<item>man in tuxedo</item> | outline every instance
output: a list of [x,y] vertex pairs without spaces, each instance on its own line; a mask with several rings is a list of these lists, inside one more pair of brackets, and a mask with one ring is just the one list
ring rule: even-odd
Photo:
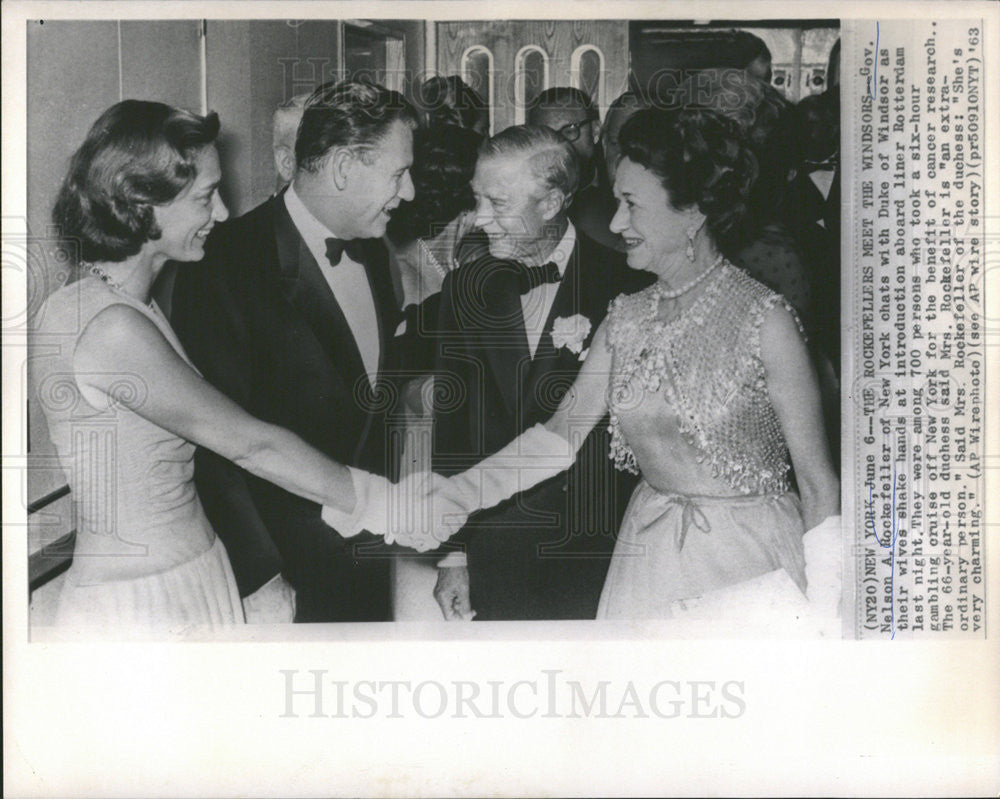
[[[410,173],[415,112],[400,94],[370,83],[347,82],[319,87],[307,102],[295,144],[295,174],[291,186],[246,214],[216,227],[206,245],[206,259],[178,273],[173,303],[173,324],[189,355],[204,377],[257,417],[289,429],[335,460],[392,478],[399,467],[389,442],[391,399],[397,395],[386,376],[396,369],[394,360],[402,318],[393,291],[382,236],[393,208],[414,196]],[[390,582],[388,553],[373,540],[345,539],[321,521],[320,507],[251,475],[208,451],[198,450],[196,465],[197,488],[212,524],[226,545],[249,619],[280,620],[290,609],[288,584],[294,588],[295,622],[387,620],[390,616]]]
[[[445,278],[441,296],[434,418],[433,468],[444,475],[461,471],[502,448],[526,429],[550,418],[579,370],[592,337],[615,295],[649,285],[654,276],[629,270],[622,256],[592,241],[568,220],[567,210],[579,178],[579,162],[568,142],[547,127],[515,126],[490,139],[481,150],[472,185],[476,200],[476,225],[482,232],[462,243],[459,268]],[[598,424],[583,445],[574,468],[473,517],[449,545],[457,547],[440,562],[435,595],[446,618],[468,617],[473,609],[478,620],[594,618],[618,526],[633,484],[627,475],[616,473],[609,460],[606,424]]]

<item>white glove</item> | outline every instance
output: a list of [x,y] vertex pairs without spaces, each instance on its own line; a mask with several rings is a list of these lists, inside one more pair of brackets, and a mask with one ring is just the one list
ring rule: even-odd
[[447,479],[431,472],[412,473],[397,483],[392,483],[385,478],[349,466],[356,499],[353,511],[348,513],[331,506],[322,506],[322,520],[345,538],[352,537],[365,530],[385,538],[386,543],[396,543],[413,548],[421,552],[436,548],[464,525],[468,515],[464,502],[456,500],[456,492]]
[[841,515],[828,516],[824,521],[804,534],[803,541],[805,560],[805,572],[807,580],[807,596],[812,613],[817,616],[829,618],[838,616],[842,586],[841,555],[842,546],[841,533]]
[[502,449],[471,468],[448,479],[453,494],[448,498],[470,511],[489,508],[570,468],[575,461],[576,449],[560,435],[550,432],[540,423],[527,430]]

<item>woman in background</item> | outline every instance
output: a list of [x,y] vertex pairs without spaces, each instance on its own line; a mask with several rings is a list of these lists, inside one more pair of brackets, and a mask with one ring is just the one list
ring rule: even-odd
[[479,93],[467,84],[457,75],[449,76],[433,76],[422,83],[417,92],[421,107],[424,109],[421,121],[422,127],[431,128],[446,124],[465,128],[474,132],[484,138],[490,135],[490,121],[489,106]]
[[201,116],[160,103],[131,100],[115,104],[100,116],[73,157],[53,212],[64,246],[80,266],[79,280],[54,292],[39,309],[32,334],[47,348],[33,362],[40,403],[77,507],[77,532],[74,556],[60,596],[55,623],[80,629],[216,626],[243,622],[244,614],[225,548],[207,521],[193,483],[193,457],[196,444],[213,450],[250,472],[313,501],[365,516],[365,530],[387,533],[386,500],[396,490],[382,479],[360,472],[356,477],[287,431],[254,418],[199,376],[149,291],[167,260],[200,261],[211,229],[229,215],[219,193],[221,175],[215,141],[220,128],[216,114]]
[[417,130],[414,137],[414,157],[411,176],[414,187],[414,200],[400,204],[394,213],[387,228],[390,250],[400,274],[403,295],[402,306],[419,305],[429,297],[439,292],[444,278],[456,265],[456,246],[471,228],[472,218],[470,214],[475,205],[470,183],[475,170],[478,147],[482,140],[478,134],[466,128],[446,124]]

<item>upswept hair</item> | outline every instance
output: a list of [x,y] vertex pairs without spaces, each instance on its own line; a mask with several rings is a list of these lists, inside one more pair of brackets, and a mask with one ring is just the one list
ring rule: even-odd
[[418,124],[415,109],[400,93],[377,84],[363,81],[343,81],[338,83],[326,83],[317,88],[307,100],[296,138],[295,153],[298,168],[310,172],[317,171],[323,159],[332,147],[345,146],[355,148],[364,158],[383,139],[394,122],[402,121],[412,129]]
[[580,168],[577,156],[571,145],[555,132],[544,126],[519,125],[509,127],[484,142],[480,150],[480,158],[512,154],[529,154],[528,164],[533,176],[545,190],[555,188],[562,192],[567,206],[579,186]]
[[471,185],[481,137],[472,130],[452,125],[441,125],[436,127],[418,129],[414,137],[414,159],[410,174],[414,185],[414,199],[400,204],[391,217],[387,230],[391,240],[398,245],[419,238],[432,237],[461,213],[476,207]]
[[679,211],[695,205],[705,216],[707,228],[714,242],[724,250],[739,245],[747,234],[744,223],[748,210],[748,199],[757,171],[756,160],[748,148],[736,123],[715,111],[703,109],[666,110],[649,109],[638,111],[624,124],[619,135],[619,145],[623,156],[653,172],[667,191],[670,204]]
[[750,150],[757,162],[757,176],[752,187],[746,224],[759,229],[785,216],[785,200],[789,175],[796,164],[802,136],[792,104],[774,87],[743,70],[704,70],[688,80],[679,88],[678,105],[687,108],[711,109],[734,121],[740,129]]
[[94,123],[82,145],[73,155],[53,210],[53,218],[65,246],[85,261],[118,262],[138,253],[145,242],[158,239],[162,235],[155,221],[153,207],[167,204],[177,197],[196,177],[195,158],[200,150],[214,142],[219,132],[219,119],[214,112],[202,116],[158,102],[127,100],[111,106]]

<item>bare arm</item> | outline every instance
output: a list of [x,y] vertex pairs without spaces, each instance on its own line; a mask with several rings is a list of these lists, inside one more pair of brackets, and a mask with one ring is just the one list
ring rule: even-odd
[[760,348],[771,402],[776,412],[788,445],[800,492],[806,529],[811,529],[828,517],[839,513],[839,481],[834,471],[823,423],[818,382],[804,342],[792,315],[781,305],[771,310],[763,322],[760,333]]
[[151,422],[183,438],[219,454],[261,478],[308,499],[350,511],[355,503],[353,484],[347,469],[323,455],[291,432],[256,419],[204,380],[182,359],[149,318],[130,306],[119,304],[108,307],[93,318],[79,339],[73,360],[83,397],[98,408],[117,401]]

